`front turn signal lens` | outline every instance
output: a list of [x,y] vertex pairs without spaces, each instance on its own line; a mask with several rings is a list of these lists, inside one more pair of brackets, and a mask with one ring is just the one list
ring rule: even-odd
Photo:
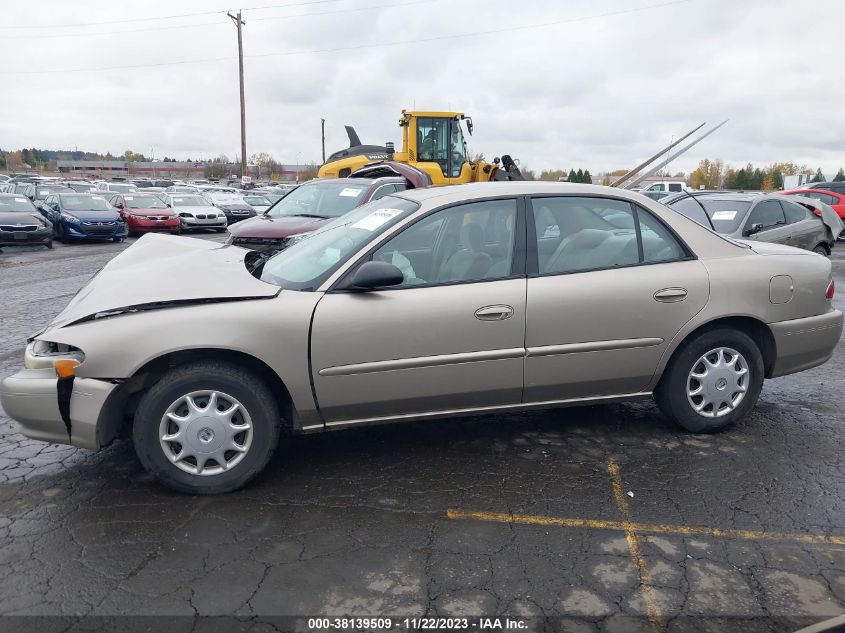
[[74,369],[81,363],[74,359],[62,359],[54,361],[54,368],[56,375],[60,378],[69,378],[74,376]]

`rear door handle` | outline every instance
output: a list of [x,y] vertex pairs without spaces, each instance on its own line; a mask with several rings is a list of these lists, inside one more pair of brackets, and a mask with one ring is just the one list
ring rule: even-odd
[[497,321],[504,320],[511,317],[514,313],[514,309],[512,306],[504,305],[492,305],[480,308],[474,312],[476,318],[483,321]]
[[684,288],[675,287],[673,288],[666,288],[656,291],[653,296],[656,301],[667,303],[683,301],[689,292]]

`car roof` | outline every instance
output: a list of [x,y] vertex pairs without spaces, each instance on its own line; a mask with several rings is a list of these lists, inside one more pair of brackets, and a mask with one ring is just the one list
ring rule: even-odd
[[637,202],[648,198],[639,193],[624,189],[598,185],[543,181],[496,181],[411,189],[399,192],[392,195],[419,202],[440,198],[440,202],[447,203],[464,199],[478,199],[489,197],[530,195],[600,195],[627,199]]

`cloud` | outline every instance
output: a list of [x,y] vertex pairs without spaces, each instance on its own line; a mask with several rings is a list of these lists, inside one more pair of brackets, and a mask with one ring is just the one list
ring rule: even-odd
[[[845,86],[836,79],[845,6],[840,0],[821,0],[813,5],[813,29],[795,28],[807,5],[796,0],[691,0],[637,11],[658,0],[488,1],[481,12],[467,4],[433,0],[342,0],[323,4],[244,12],[248,152],[268,152],[282,162],[320,161],[320,116],[327,119],[327,153],[348,145],[343,125],[354,124],[365,143],[401,142],[398,120],[402,108],[461,110],[473,116],[476,131],[470,148],[490,158],[508,153],[535,169],[585,167],[594,172],[634,165],[701,122],[732,121],[669,167],[688,172],[705,156],[736,165],[791,160],[833,172],[843,164]],[[183,60],[224,58],[210,63],[39,75],[1,75],[0,137],[5,149],[27,146],[121,152],[127,149],[166,156],[197,158],[239,153],[239,111],[235,30],[219,2],[149,0],[140,12],[121,3],[91,2],[80,12],[77,3],[46,0],[6,6],[3,26],[36,25],[42,28],[0,30],[1,70],[38,70],[157,64]],[[221,13],[176,19],[66,28],[46,26],[214,11]],[[452,36],[545,23],[552,26],[465,37]]]

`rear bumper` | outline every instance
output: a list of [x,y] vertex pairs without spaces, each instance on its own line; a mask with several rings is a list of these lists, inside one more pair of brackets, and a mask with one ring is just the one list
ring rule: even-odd
[[822,364],[830,358],[841,337],[843,329],[843,312],[833,309],[821,315],[769,324],[775,340],[777,356],[770,378],[777,377],[805,370]]
[[25,369],[0,381],[0,403],[8,416],[18,422],[22,434],[30,438],[58,444],[68,444],[92,450],[99,449],[98,421],[105,402],[117,385],[103,380],[77,377],[74,381],[70,404],[71,431],[70,438],[58,408],[57,379],[52,369]]

